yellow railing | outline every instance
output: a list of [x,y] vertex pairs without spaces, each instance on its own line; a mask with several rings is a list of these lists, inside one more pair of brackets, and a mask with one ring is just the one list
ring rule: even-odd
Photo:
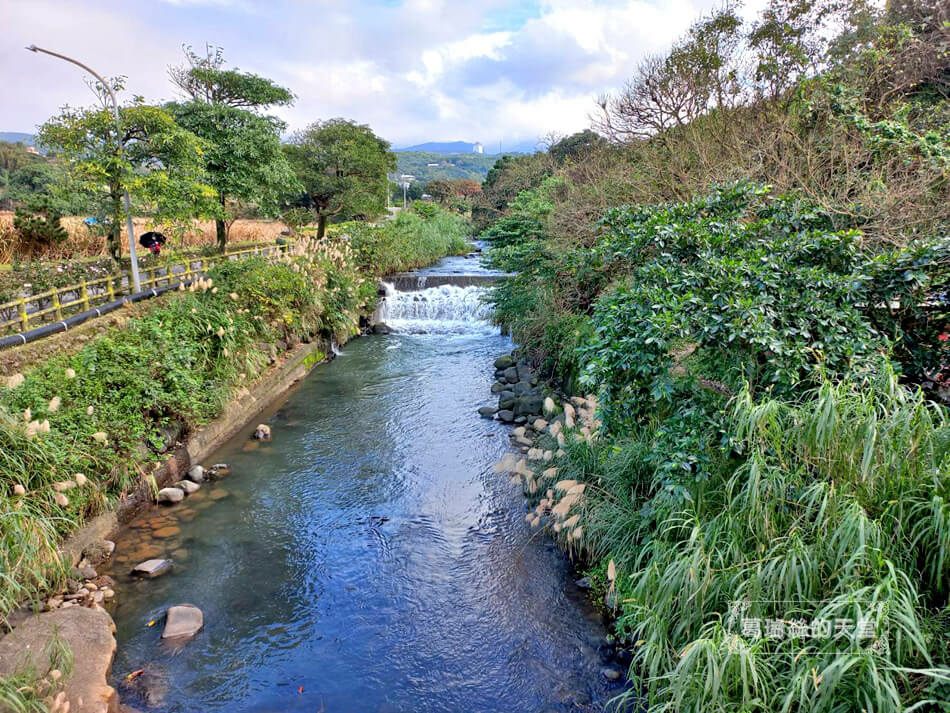
[[[131,294],[131,277],[127,272],[62,287],[58,287],[0,304],[0,335],[26,331],[46,323],[60,321],[74,314],[84,312],[123,296]],[[186,257],[183,262],[150,267],[140,270],[141,288],[145,290],[166,286],[203,275],[220,261],[285,252],[293,243],[282,245],[261,245],[224,254],[204,257]]]

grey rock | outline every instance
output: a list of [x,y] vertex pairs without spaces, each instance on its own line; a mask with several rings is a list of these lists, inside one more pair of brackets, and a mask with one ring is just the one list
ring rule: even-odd
[[88,545],[83,551],[83,556],[93,565],[98,564],[108,559],[113,553],[115,549],[115,543],[110,540],[99,540]]
[[532,373],[530,369],[526,363],[522,362],[517,364],[516,369],[519,380],[528,381],[532,378]]
[[530,394],[519,399],[514,408],[515,415],[524,416],[540,414],[543,408],[543,403],[544,399],[540,395]]
[[172,560],[168,559],[149,559],[135,566],[132,571],[133,575],[149,578],[156,578],[170,571],[172,564]]
[[515,395],[514,391],[510,388],[506,388],[505,390],[499,393],[499,398],[504,399],[513,398]]
[[513,396],[506,398],[499,398],[499,409],[505,409],[512,410],[517,402],[516,398]]
[[505,355],[497,358],[494,363],[494,367],[498,370],[503,370],[508,368],[514,365],[514,360],[509,355]]
[[186,495],[190,495],[200,489],[201,486],[197,483],[193,482],[189,480],[183,480],[175,483],[175,487],[180,489],[185,492]]
[[531,392],[532,388],[528,382],[524,381],[520,381],[514,385],[513,390],[516,395],[523,395]]
[[180,502],[184,499],[185,495],[184,491],[182,489],[175,487],[166,487],[159,490],[157,499],[159,503],[172,504]]
[[498,419],[503,422],[510,423],[514,421],[514,413],[510,410],[504,409],[499,411],[498,411],[496,415]]
[[504,370],[504,374],[505,380],[509,383],[515,383],[519,380],[517,371],[516,367],[510,367]]
[[516,416],[512,422],[518,425],[522,425],[526,423],[526,418],[523,416]]
[[375,323],[372,328],[372,334],[383,335],[391,334],[393,330],[387,325],[383,323]]
[[492,384],[491,389],[491,393],[499,393],[505,390],[506,386],[501,381],[497,381]]
[[490,406],[483,406],[478,409],[478,413],[485,418],[492,418],[498,410]]
[[91,566],[85,566],[80,568],[79,572],[80,572],[82,578],[88,580],[95,579],[99,576],[95,568]]
[[194,465],[189,469],[188,473],[187,478],[193,482],[201,484],[204,480],[204,468],[200,465]]
[[605,667],[601,669],[601,675],[608,681],[615,682],[620,680],[623,676],[623,672],[619,668],[611,667]]
[[182,604],[168,608],[165,625],[162,635],[162,639],[179,638],[190,638],[199,632],[203,626],[203,615],[201,610],[192,604]]

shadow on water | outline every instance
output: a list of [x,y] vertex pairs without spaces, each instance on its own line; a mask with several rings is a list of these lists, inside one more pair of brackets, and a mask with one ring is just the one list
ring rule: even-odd
[[[129,704],[160,711],[330,712],[599,710],[598,704],[617,692],[599,676],[598,648],[606,635],[599,618],[574,583],[569,563],[550,541],[529,531],[519,490],[491,468],[508,446],[504,427],[474,413],[488,401],[492,359],[512,347],[504,337],[483,331],[477,334],[368,337],[349,343],[339,358],[313,372],[269,417],[274,436],[269,444],[248,441],[251,425],[208,461],[230,463],[233,473],[195,493],[181,505],[147,514],[121,536],[113,566],[118,583],[118,651],[112,678]],[[177,651],[159,645],[166,607],[188,601],[204,610],[204,631]],[[176,560],[171,574],[141,582],[122,574],[143,558],[166,554]],[[124,673],[145,668],[150,679],[123,686]]]

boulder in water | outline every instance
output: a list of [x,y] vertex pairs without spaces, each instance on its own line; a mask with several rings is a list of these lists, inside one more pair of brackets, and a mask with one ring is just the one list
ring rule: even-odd
[[485,418],[492,418],[498,410],[490,406],[483,406],[478,409],[478,413]]
[[491,393],[500,393],[506,389],[506,385],[499,381],[497,381],[492,384],[491,389]]
[[263,424],[259,424],[255,429],[253,436],[254,439],[264,441],[271,441],[271,429],[269,425]]
[[162,639],[183,639],[192,637],[200,631],[203,626],[203,612],[197,607],[190,604],[182,604],[168,608],[165,625],[162,635]]
[[170,571],[172,564],[172,560],[168,559],[149,559],[135,566],[132,571],[133,574],[139,576],[147,578],[154,578],[162,575]]
[[373,325],[372,328],[372,333],[378,335],[386,335],[391,334],[393,330],[389,326],[385,324],[380,322]]
[[187,477],[190,480],[195,483],[199,483],[203,482],[205,478],[204,473],[204,468],[200,465],[194,465],[189,469]]
[[496,415],[499,420],[506,423],[510,423],[513,422],[515,417],[513,411],[506,409],[498,411]]
[[158,491],[157,498],[157,502],[165,504],[174,504],[180,502],[184,499],[185,495],[184,491],[182,489],[175,487],[167,487]]
[[494,367],[498,370],[505,370],[514,365],[514,360],[509,355],[505,355],[497,358],[494,363]]
[[200,489],[201,486],[197,483],[190,480],[183,480],[175,483],[175,487],[180,489],[185,492],[186,495],[190,495]]

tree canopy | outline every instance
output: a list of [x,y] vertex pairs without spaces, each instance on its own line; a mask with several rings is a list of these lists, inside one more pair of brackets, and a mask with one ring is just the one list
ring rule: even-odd
[[306,205],[312,210],[318,221],[318,237],[324,236],[328,218],[343,219],[375,216],[384,211],[388,180],[387,174],[395,170],[396,163],[388,142],[376,136],[368,126],[340,118],[316,122],[293,136],[290,144],[285,147],[286,154],[306,194]]
[[[202,159],[207,146],[194,135],[177,124],[171,114],[159,107],[147,105],[138,99],[120,109],[120,130],[124,150],[119,151],[117,125],[111,109],[107,108],[105,92],[100,89],[100,106],[76,109],[67,107],[40,128],[39,136],[42,144],[53,151],[66,170],[66,180],[55,188],[66,197],[75,192],[86,196],[98,219],[99,229],[106,235],[109,251],[116,260],[121,254],[120,233],[125,214],[121,200],[123,188],[128,189],[138,212],[160,219],[177,219],[206,214],[212,204],[213,189],[204,182]],[[121,82],[113,79],[114,89],[121,89]]]
[[281,148],[280,135],[286,125],[277,118],[261,113],[270,106],[290,104],[293,100],[293,93],[268,79],[236,70],[221,69],[225,61],[219,47],[202,58],[186,47],[187,65],[169,69],[172,82],[188,97],[188,101],[171,103],[165,106],[181,126],[205,141],[204,166],[208,182],[218,194],[215,213],[218,247],[224,250],[233,216],[229,203],[237,201],[253,205],[260,213],[277,214],[281,199],[299,189]]

